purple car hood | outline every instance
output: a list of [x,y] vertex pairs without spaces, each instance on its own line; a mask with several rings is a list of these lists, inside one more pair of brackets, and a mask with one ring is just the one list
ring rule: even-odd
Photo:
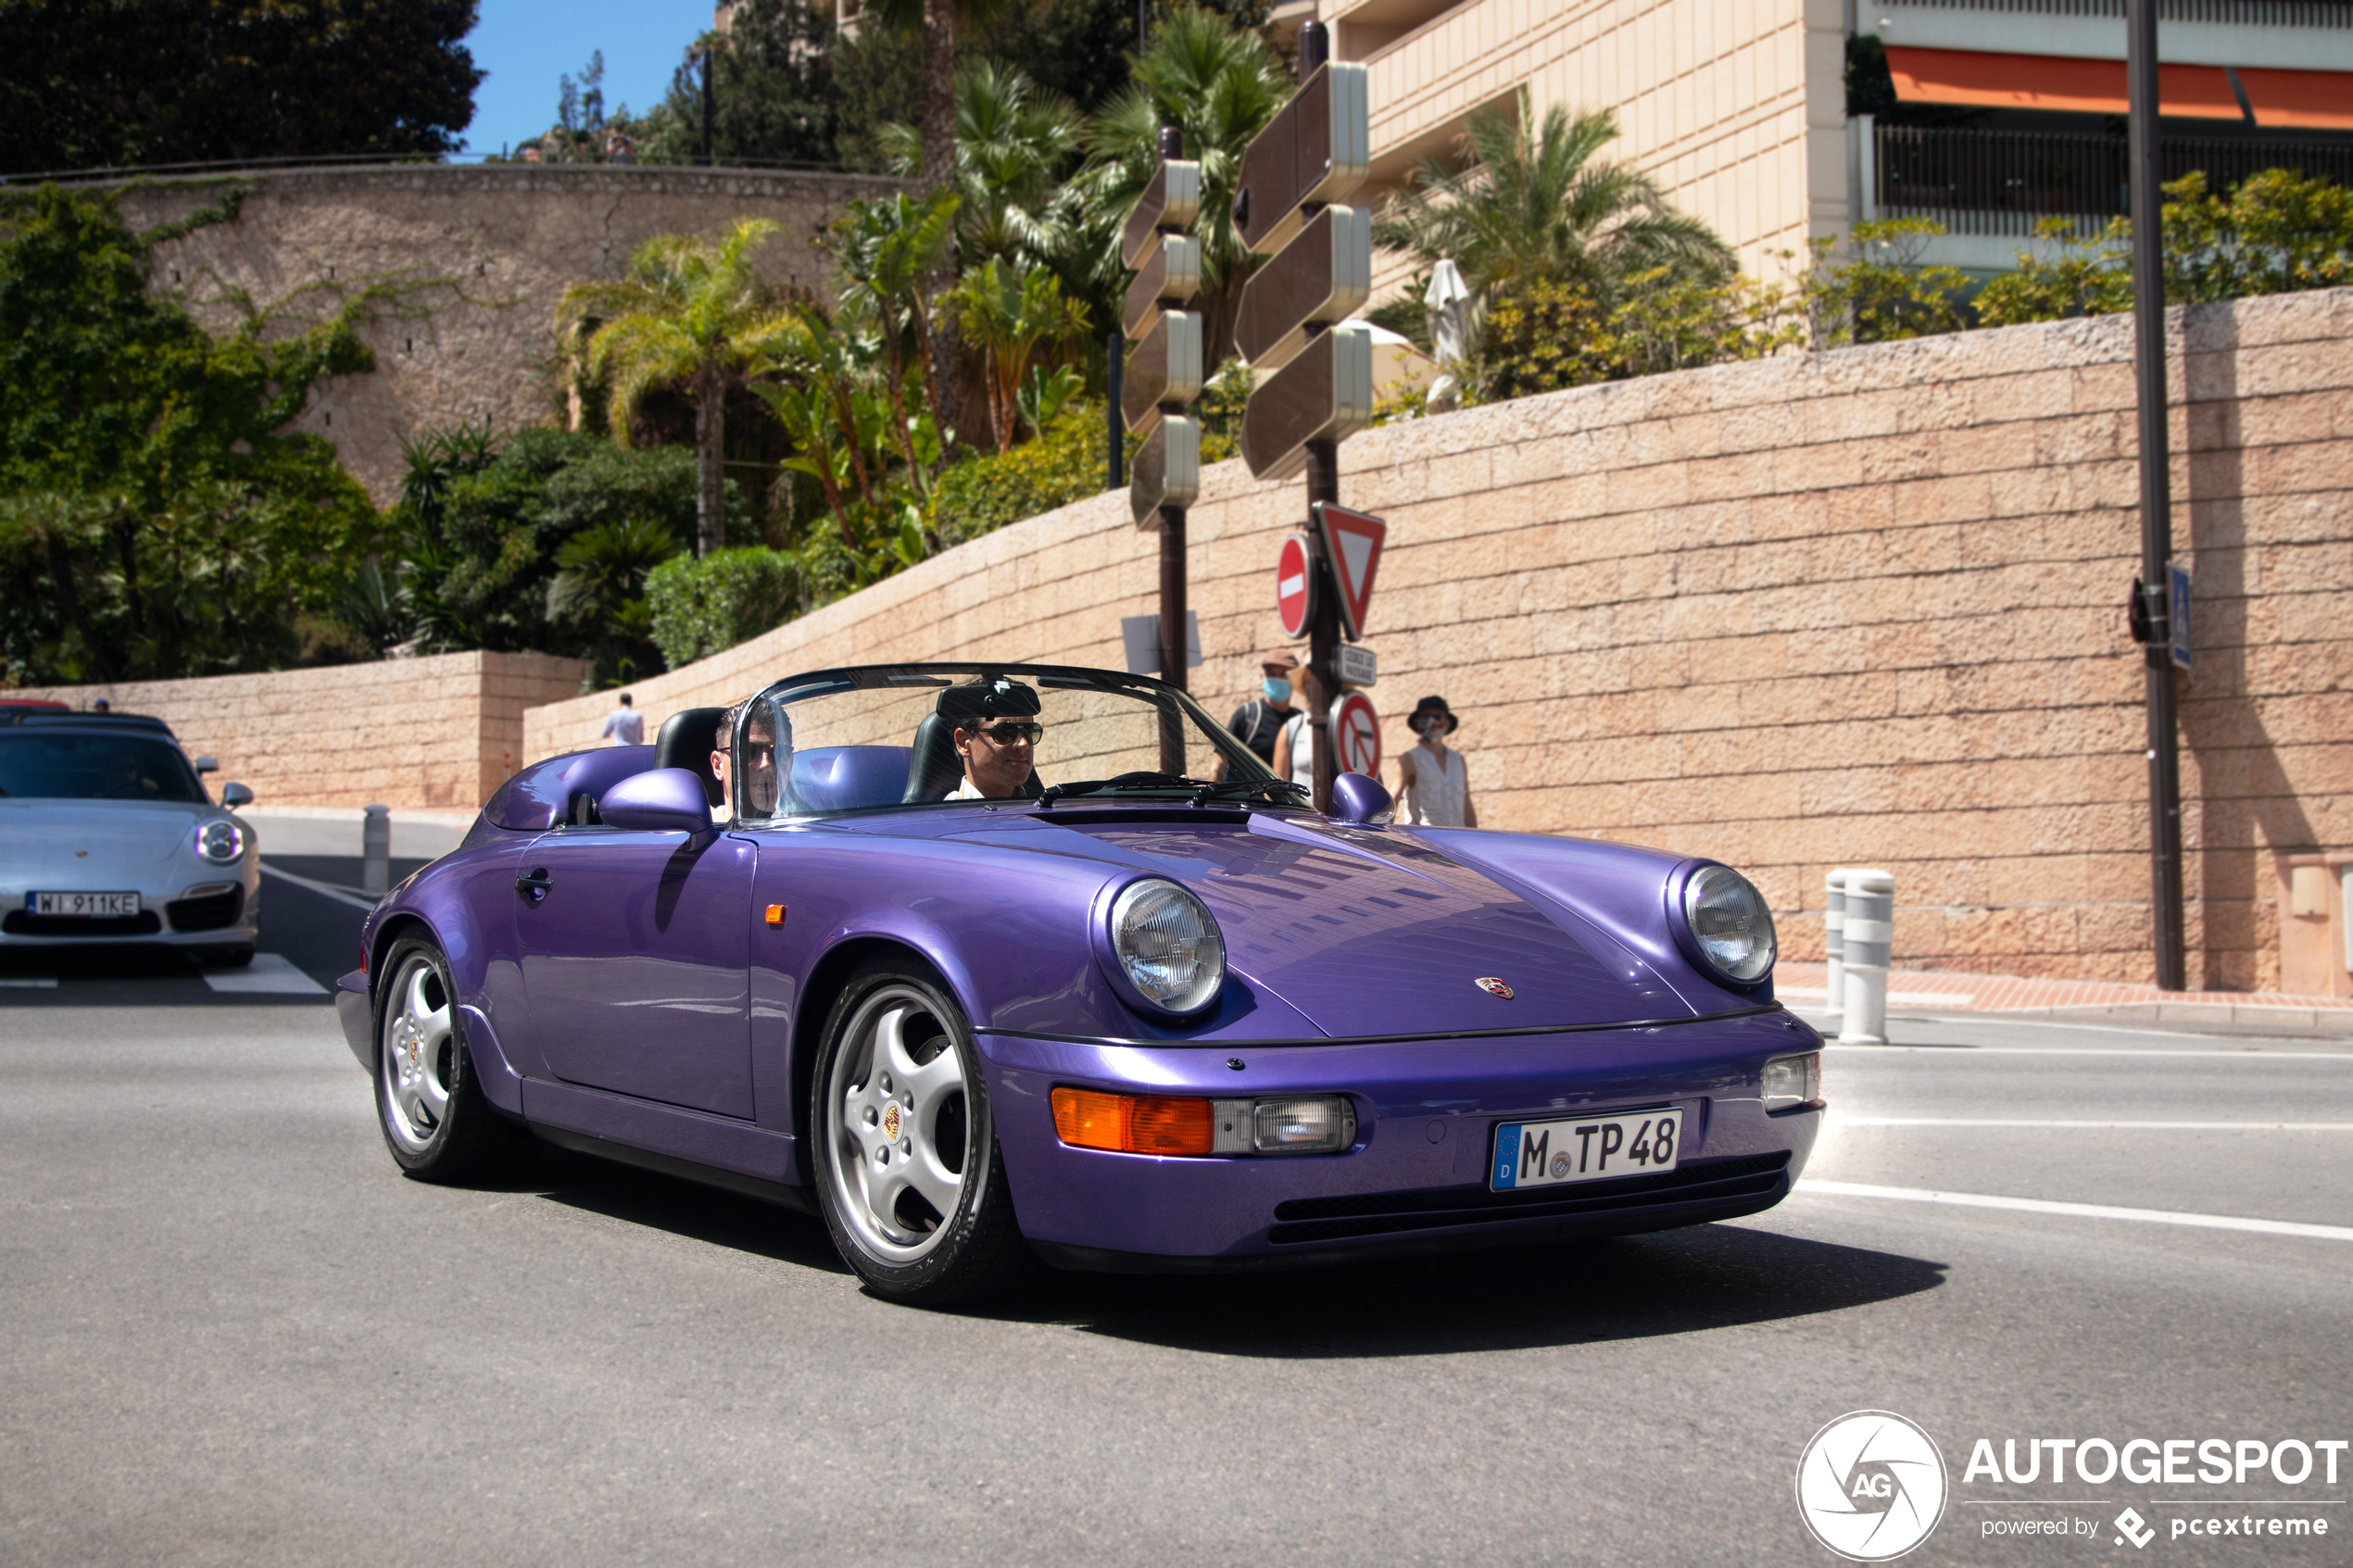
[[[1231,969],[1290,1004],[1329,1036],[1353,1037],[1578,1026],[1692,1017],[1698,1011],[1649,959],[1583,912],[1550,899],[1533,903],[1484,872],[1406,833],[1330,826],[1309,819],[1253,814],[1247,822],[1135,820],[1101,813],[1059,821],[1044,816],[1010,817],[954,837],[1101,859],[1169,876],[1201,896],[1221,923]],[[1661,884],[1675,860],[1662,856],[1655,872]]]

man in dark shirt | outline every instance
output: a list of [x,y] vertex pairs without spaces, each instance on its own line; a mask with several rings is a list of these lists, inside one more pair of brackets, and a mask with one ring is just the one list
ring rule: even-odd
[[1284,726],[1297,711],[1291,705],[1293,677],[1300,663],[1290,652],[1277,650],[1262,659],[1262,693],[1237,709],[1228,722],[1227,730],[1271,767],[1277,740]]

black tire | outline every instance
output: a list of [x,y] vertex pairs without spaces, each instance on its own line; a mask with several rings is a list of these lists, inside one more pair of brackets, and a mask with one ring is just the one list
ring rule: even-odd
[[468,1051],[447,960],[432,940],[412,935],[396,940],[381,968],[373,1003],[374,1094],[380,1130],[396,1162],[409,1178],[442,1185],[498,1179],[518,1173],[536,1155],[537,1142],[522,1124],[500,1115],[484,1100]]
[[[999,1292],[1035,1267],[1034,1256],[1020,1233],[976,1047],[963,1010],[934,972],[911,959],[870,962],[854,975],[830,1010],[812,1078],[808,1151],[820,1209],[840,1255],[875,1294],[912,1306],[941,1307],[969,1303]],[[899,1040],[901,1064],[915,1063],[914,1076],[892,1073],[887,1037]]]

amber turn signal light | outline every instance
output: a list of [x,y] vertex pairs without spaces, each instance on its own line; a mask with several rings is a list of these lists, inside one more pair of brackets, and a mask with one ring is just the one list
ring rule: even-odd
[[1205,1098],[1157,1096],[1135,1096],[1057,1086],[1050,1096],[1057,1134],[1063,1142],[1076,1147],[1157,1155],[1206,1156],[1214,1152],[1213,1104]]
[[780,927],[785,923],[787,910],[786,906],[780,904],[770,904],[765,907],[765,923],[772,928]]

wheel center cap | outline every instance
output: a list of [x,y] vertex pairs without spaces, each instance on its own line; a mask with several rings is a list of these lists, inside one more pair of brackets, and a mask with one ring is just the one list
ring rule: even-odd
[[894,1100],[887,1106],[882,1117],[881,1127],[886,1140],[895,1143],[899,1140],[903,1122],[901,1106]]
[[395,1049],[396,1054],[405,1056],[408,1065],[413,1069],[420,1064],[419,1033],[412,1021],[402,1019],[396,1025]]

